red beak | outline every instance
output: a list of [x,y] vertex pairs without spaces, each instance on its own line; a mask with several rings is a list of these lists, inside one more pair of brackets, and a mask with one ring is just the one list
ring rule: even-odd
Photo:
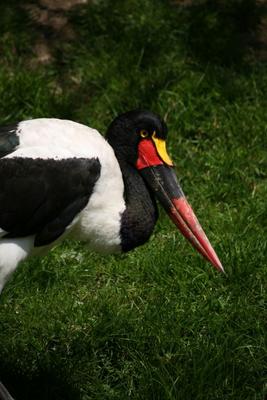
[[140,169],[141,174],[160,202],[172,220],[181,232],[190,242],[200,254],[212,264],[219,271],[224,272],[223,266],[211,245],[200,224],[191,207],[187,201],[179,184],[173,168],[162,163],[161,165],[148,166]]
[[186,198],[182,196],[183,197],[172,199],[173,207],[170,208],[169,215],[170,217],[181,232],[190,242],[196,249],[205,258],[219,271],[224,272],[224,269],[216,253],[210,243],[206,235],[193,211]]

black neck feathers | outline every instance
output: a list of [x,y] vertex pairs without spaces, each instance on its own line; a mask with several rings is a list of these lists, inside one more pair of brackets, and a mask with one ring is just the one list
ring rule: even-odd
[[123,176],[125,189],[124,194],[126,206],[126,210],[123,212],[121,220],[121,242],[122,250],[126,252],[145,243],[151,235],[158,217],[158,212],[155,200],[151,194],[144,181],[135,168],[125,162],[120,161],[120,164]]

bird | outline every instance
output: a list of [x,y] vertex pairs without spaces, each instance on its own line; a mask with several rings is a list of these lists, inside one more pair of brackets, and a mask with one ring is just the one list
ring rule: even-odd
[[[54,118],[41,118],[22,121],[18,123],[0,127],[0,292],[21,262],[32,256],[44,254],[67,237],[84,242],[92,249],[102,253],[112,253],[127,252],[146,243],[150,238],[158,218],[158,202],[163,207],[170,218],[181,232],[202,256],[218,270],[224,272],[222,265],[184,194],[175,172],[175,166],[167,151],[166,142],[168,131],[166,123],[160,116],[148,110],[137,109],[120,114],[111,122],[104,137],[97,130],[73,121]],[[5,390],[3,386],[0,392],[4,398]]]
[[51,118],[42,118],[27,120],[0,128],[0,291],[21,262],[33,255],[44,254],[66,237],[70,237],[87,243],[91,249],[104,253],[127,252],[147,242],[151,235],[158,218],[157,199],[171,219],[181,232],[202,255],[219,271],[223,271],[223,266],[207,238],[185,196],[176,176],[174,165],[166,150],[167,126],[161,117],[150,111],[138,109],[119,114],[109,125],[105,138],[96,130],[74,121]]

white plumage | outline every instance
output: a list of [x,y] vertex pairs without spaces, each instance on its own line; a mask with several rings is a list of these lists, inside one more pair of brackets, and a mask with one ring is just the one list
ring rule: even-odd
[[[94,250],[107,253],[120,251],[120,221],[121,215],[125,209],[125,202],[123,198],[123,180],[119,165],[112,148],[98,131],[78,123],[72,121],[56,119],[39,119],[24,121],[18,124],[19,146],[16,150],[3,158],[21,157],[26,158],[56,159],[54,160],[73,158],[98,158],[101,165],[100,177],[97,182],[87,205],[67,228],[64,235],[60,237],[58,241],[70,234],[73,238],[84,241]],[[50,249],[51,245],[40,248],[34,248],[34,236],[24,238],[6,239],[1,238],[6,232],[0,229],[0,292],[10,275],[16,268],[20,261],[24,260],[29,256],[45,252]]]

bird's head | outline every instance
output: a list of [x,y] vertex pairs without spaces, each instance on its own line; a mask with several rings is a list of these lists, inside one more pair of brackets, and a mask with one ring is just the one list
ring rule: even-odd
[[134,110],[118,116],[110,125],[107,132],[107,139],[113,148],[117,157],[120,162],[125,162],[132,165],[140,174],[163,207],[171,219],[181,232],[200,253],[216,268],[220,271],[224,271],[221,263],[204,232],[185,196],[176,176],[173,163],[167,152],[166,147],[167,127],[165,122],[157,115],[149,111],[138,110]]

